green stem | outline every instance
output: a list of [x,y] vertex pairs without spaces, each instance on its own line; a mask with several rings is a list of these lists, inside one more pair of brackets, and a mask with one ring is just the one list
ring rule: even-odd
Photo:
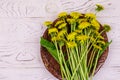
[[[71,51],[75,61],[74,62],[75,67],[76,67],[78,62],[79,62],[78,55],[75,49],[77,48],[73,48],[72,51]],[[75,78],[77,78],[74,80],[79,80],[79,79],[78,75],[79,77],[78,72],[77,70]]]
[[69,62],[71,72],[73,72],[73,68],[70,57],[70,53],[68,49],[69,48],[65,48],[67,49],[68,59],[68,64]]
[[90,60],[91,58],[89,68],[89,74],[93,65],[93,61],[95,57],[96,50],[94,50],[92,54],[91,52],[92,56],[91,55]]
[[[66,79],[68,77],[64,69],[63,65],[62,65],[62,60],[59,52],[59,53],[58,46],[56,41],[54,43],[57,51],[58,57],[60,64],[61,71],[62,73],[61,74],[62,74],[62,79],[64,79],[64,76],[65,76]],[[63,75],[65,75],[63,76]]]
[[100,50],[99,49],[97,56],[96,57],[95,64],[93,70],[92,75],[90,79],[92,80],[93,77],[97,66],[97,64],[99,57]]
[[62,50],[62,46],[60,46],[60,54],[62,57],[63,62],[65,70],[66,70],[66,73],[68,77],[67,80],[70,80],[70,76],[71,76],[70,72],[65,60],[65,56],[63,54]]
[[76,73],[76,72],[80,66],[80,68],[81,74],[84,80],[86,80],[85,75],[83,71],[83,68],[81,66],[81,62],[83,59],[85,55],[84,55],[86,51],[83,50],[83,48],[81,48],[81,53],[83,53],[83,55],[81,54],[82,55],[78,63],[78,64],[75,69],[72,76],[71,80],[73,79]]

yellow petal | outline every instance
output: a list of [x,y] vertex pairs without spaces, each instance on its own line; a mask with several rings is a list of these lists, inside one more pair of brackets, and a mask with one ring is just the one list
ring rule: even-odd
[[97,49],[101,50],[103,49],[99,46],[95,44],[92,46]]
[[52,37],[51,40],[53,41],[55,41],[59,38],[55,37]]
[[83,31],[81,30],[75,30],[76,33],[81,33]]
[[75,22],[75,19],[67,19],[67,22],[71,24]]
[[75,19],[78,19],[82,14],[78,12],[71,12],[70,15],[72,17]]
[[86,18],[91,19],[96,19],[96,15],[92,13],[86,13],[85,16]]
[[83,22],[79,24],[78,27],[80,29],[84,29],[90,26],[91,24],[88,22]]
[[54,33],[58,33],[58,29],[56,28],[51,28],[49,29],[48,30],[48,34]]
[[58,20],[55,24],[55,26],[57,26],[65,22],[61,20],[59,22]]
[[78,34],[75,32],[71,32],[67,37],[68,41],[69,39],[70,41],[75,39],[75,36]]
[[59,19],[60,18],[63,18],[67,16],[67,12],[62,12],[58,14]]
[[78,19],[77,21],[78,23],[85,22],[88,20],[85,18],[83,19]]
[[105,40],[104,39],[104,37],[99,35],[99,36],[96,37],[99,39]]
[[59,29],[61,29],[67,26],[67,23],[63,23],[59,25],[58,28]]
[[62,37],[68,32],[66,30],[62,30],[58,32],[58,37]]
[[76,38],[78,41],[83,40],[84,41],[88,39],[89,37],[85,35],[78,35],[80,36],[76,36]]
[[52,24],[52,22],[51,21],[47,21],[43,23],[45,24],[43,25],[48,26]]
[[105,45],[105,42],[103,41],[99,41],[101,40],[97,41],[97,43]]
[[69,48],[73,48],[77,46],[78,45],[74,42],[67,42],[67,47]]
[[93,42],[95,42],[95,38],[91,37],[90,36],[90,40]]
[[100,25],[97,20],[93,19],[91,22],[91,25],[97,30],[101,29],[100,28]]

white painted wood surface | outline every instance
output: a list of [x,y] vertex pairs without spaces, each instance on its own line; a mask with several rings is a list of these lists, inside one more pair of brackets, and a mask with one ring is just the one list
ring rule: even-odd
[[112,30],[108,34],[109,40],[113,41],[111,45],[110,44],[110,49],[108,57],[104,65],[96,75],[95,74],[94,80],[120,80],[120,33],[119,35],[120,27],[120,1],[118,0],[0,0],[0,80],[58,80],[52,76],[45,68],[41,59],[40,54],[40,46],[39,41],[41,36],[45,29],[44,25],[43,27],[43,22],[46,20],[54,20],[56,15],[60,12],[63,11],[68,11],[66,12],[75,11],[79,11],[83,13],[88,12],[94,12],[94,7],[96,3],[100,3],[100,4],[104,5],[105,8],[106,9],[98,14],[98,19],[102,24],[106,23],[111,25]]

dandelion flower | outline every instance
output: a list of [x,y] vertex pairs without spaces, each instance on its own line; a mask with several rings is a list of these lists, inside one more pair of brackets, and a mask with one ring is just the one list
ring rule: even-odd
[[74,31],[77,33],[81,33],[82,31],[83,30],[78,30],[78,29]]
[[58,32],[58,37],[62,37],[68,32],[66,30],[62,30]]
[[67,19],[67,22],[71,24],[75,23],[75,19]]
[[68,34],[67,39],[70,40],[70,41],[75,39],[75,36],[78,34],[75,32],[70,32],[72,33]]
[[97,43],[105,45],[105,42],[103,41],[98,40]]
[[88,22],[83,22],[79,24],[78,27],[80,29],[84,29],[90,26],[91,24]]
[[55,41],[59,38],[55,37],[52,37],[51,40],[53,41]]
[[83,40],[84,41],[88,39],[89,37],[85,35],[78,35],[80,36],[76,36],[76,39],[79,41]]
[[55,26],[57,26],[65,22],[61,20],[59,22],[58,20],[55,24]]
[[52,23],[51,21],[48,21],[44,22],[44,25],[48,27],[49,29],[51,27]]
[[97,35],[99,35],[101,34],[97,31],[93,32]]
[[66,27],[67,23],[63,23],[59,25],[58,28],[58,29],[62,29],[62,28]]
[[92,46],[97,49],[101,50],[103,49],[99,46],[95,44]]
[[65,18],[67,16],[67,12],[62,12],[58,14],[58,17],[61,18]]
[[82,14],[78,12],[71,12],[70,15],[72,17],[75,19],[78,19]]
[[86,18],[91,19],[96,19],[96,15],[92,13],[86,13],[85,16]]
[[95,42],[95,38],[91,37],[90,36],[90,40],[93,42]]
[[91,25],[97,30],[101,29],[100,28],[100,25],[97,20],[93,19],[91,22]]
[[66,43],[68,48],[73,48],[77,46],[78,45],[74,42],[70,42],[72,41]]
[[95,30],[92,30],[93,33],[98,36],[99,35],[101,34],[97,31]]
[[99,36],[96,37],[99,39],[105,40],[104,39],[104,37],[99,35]]
[[85,19],[78,19],[77,21],[78,23],[85,22],[88,20],[84,18]]
[[49,29],[48,30],[48,34],[54,33],[58,33],[58,29],[56,28],[51,28]]

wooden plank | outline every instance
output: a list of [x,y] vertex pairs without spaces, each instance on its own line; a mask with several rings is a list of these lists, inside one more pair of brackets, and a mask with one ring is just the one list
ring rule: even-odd
[[93,11],[94,13],[95,4],[99,3],[105,6],[106,10],[101,13],[102,16],[119,16],[119,9],[120,11],[119,7],[119,3],[118,3],[113,0],[96,0],[98,1],[90,0],[49,0],[51,1],[45,0],[1,0],[0,3],[0,17],[51,17],[56,16],[59,12],[64,11],[70,12],[71,11],[79,11],[83,13],[85,12],[89,12]]
[[1,69],[0,70],[0,80],[58,80],[50,74],[45,68],[3,68]]
[[0,17],[44,17],[48,14],[49,15],[57,12],[60,11],[61,8],[59,6],[60,4],[57,5],[57,4],[59,1],[60,0],[55,1],[57,0],[46,1],[48,0],[1,0],[0,3]]
[[40,46],[39,42],[41,34],[41,26],[42,26],[39,21],[40,21],[40,19],[36,20],[37,19],[19,19],[13,18],[15,19],[0,19],[0,67],[42,67],[43,65],[42,66],[42,61],[40,59]]
[[120,74],[119,76],[120,72],[119,71],[120,67],[119,69],[114,67],[109,67],[111,68],[105,67],[107,68],[101,68],[100,70],[95,76],[93,80],[119,80],[120,78]]

